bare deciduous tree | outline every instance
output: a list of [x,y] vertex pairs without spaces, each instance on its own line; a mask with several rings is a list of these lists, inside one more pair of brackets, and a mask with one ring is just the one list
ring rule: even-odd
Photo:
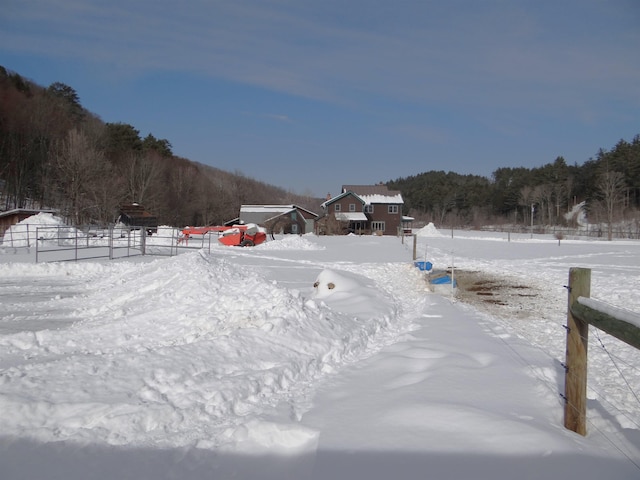
[[618,207],[622,206],[624,199],[626,186],[625,183],[625,178],[623,174],[619,172],[606,172],[599,176],[597,186],[599,197],[599,201],[604,213],[607,223],[607,232],[608,240],[612,240],[613,232],[613,223],[619,215]]
[[98,184],[105,180],[101,177],[101,172],[104,161],[104,154],[93,145],[89,138],[82,132],[74,128],[69,131],[66,137],[60,144],[58,149],[53,158],[54,173],[56,177],[59,190],[66,204],[72,221],[76,224],[80,224],[87,220],[88,212],[92,209],[94,200],[92,192]]
[[533,215],[531,206],[534,202],[534,194],[533,187],[529,186],[525,186],[520,189],[519,200],[518,199],[519,205],[523,206],[523,219],[527,225],[531,223],[531,215]]
[[159,155],[156,151],[138,152],[132,151],[129,155],[125,174],[127,189],[127,196],[129,201],[145,205],[152,199],[149,198],[152,193],[152,187],[158,179],[160,171],[158,160]]
[[535,187],[533,191],[533,197],[535,201],[540,207],[538,210],[540,213],[540,223],[544,225],[545,223],[550,221],[553,209],[553,190],[551,184],[543,184]]

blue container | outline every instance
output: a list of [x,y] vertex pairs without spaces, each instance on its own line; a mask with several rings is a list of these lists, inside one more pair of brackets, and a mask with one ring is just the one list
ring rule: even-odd
[[[430,283],[436,285],[445,285],[450,284],[452,283],[452,279],[450,275],[446,275],[432,279]],[[457,287],[457,283],[454,279],[453,286],[455,288]]]
[[431,270],[433,266],[431,262],[425,261],[416,261],[418,262],[414,262],[415,267],[422,271],[429,271]]

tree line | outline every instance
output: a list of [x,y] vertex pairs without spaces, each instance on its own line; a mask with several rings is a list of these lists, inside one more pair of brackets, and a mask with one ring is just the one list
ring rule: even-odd
[[175,226],[219,224],[237,217],[241,204],[294,203],[313,211],[318,210],[321,200],[299,195],[251,178],[240,172],[227,172],[174,155],[169,140],[155,137],[151,132],[143,137],[135,127],[126,123],[106,123],[82,106],[77,92],[71,87],[59,82],[43,87],[0,65],[0,203],[0,210],[19,208],[54,208],[72,224],[107,224],[115,222],[121,205],[138,203],[157,216],[161,223]]
[[536,224],[547,225],[569,225],[576,219],[567,219],[566,213],[579,203],[584,202],[590,223],[605,223],[610,227],[616,222],[640,220],[640,135],[636,135],[631,141],[620,140],[611,150],[601,149],[581,166],[567,164],[563,157],[558,157],[552,162],[537,168],[500,168],[494,171],[491,178],[440,171],[431,171],[387,182],[389,187],[401,191],[405,202],[405,213],[425,221],[432,221],[438,225],[465,226],[479,227],[490,224],[501,224],[530,225],[533,216]]
[[[122,204],[139,203],[156,215],[161,223],[175,226],[219,224],[237,217],[241,204],[295,204],[317,213],[322,199],[296,194],[251,178],[240,172],[227,172],[174,155],[171,143],[150,133],[143,137],[135,127],[126,123],[106,123],[82,106],[77,91],[58,81],[45,88],[0,65],[0,211],[15,208],[54,208],[74,224],[106,224],[115,222]],[[601,149],[582,165],[568,165],[562,156],[539,168],[498,168],[490,178],[439,171],[431,171],[386,182],[389,187],[401,191],[405,202],[403,213],[441,226],[478,227],[490,224],[529,225],[534,218],[536,224],[567,225],[566,213],[579,202],[586,202],[590,222],[611,223],[624,220],[638,221],[640,202],[640,134],[629,141],[621,140],[610,150]]]

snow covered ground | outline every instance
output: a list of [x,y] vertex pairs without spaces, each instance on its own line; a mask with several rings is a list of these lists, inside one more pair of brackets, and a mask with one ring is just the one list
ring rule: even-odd
[[640,244],[633,242],[558,241],[552,238],[455,231],[441,233],[431,227],[418,232],[418,255],[438,267],[492,279],[517,288],[492,287],[500,302],[489,295],[450,295],[428,292],[425,274],[412,266],[412,238],[283,236],[253,248],[214,247],[173,256],[35,264],[32,252],[0,247],[0,475],[1,479],[252,478],[294,479],[515,478],[640,478],[640,357],[636,350],[602,333],[590,330],[588,435],[584,438],[562,428],[566,309],[568,268],[575,266],[593,268],[591,296],[640,312]]

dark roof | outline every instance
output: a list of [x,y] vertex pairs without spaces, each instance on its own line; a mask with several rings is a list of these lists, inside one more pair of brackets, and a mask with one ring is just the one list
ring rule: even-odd
[[121,215],[125,215],[131,218],[136,218],[155,217],[154,215],[144,209],[144,207],[138,204],[131,204],[129,205],[124,205],[120,207],[120,211]]
[[335,197],[327,199],[326,201],[321,204],[321,207],[324,208],[328,205],[345,197],[350,195],[354,197],[364,205],[367,203],[364,200],[358,196],[358,194],[350,190],[345,190],[347,191],[344,191],[339,195]]

